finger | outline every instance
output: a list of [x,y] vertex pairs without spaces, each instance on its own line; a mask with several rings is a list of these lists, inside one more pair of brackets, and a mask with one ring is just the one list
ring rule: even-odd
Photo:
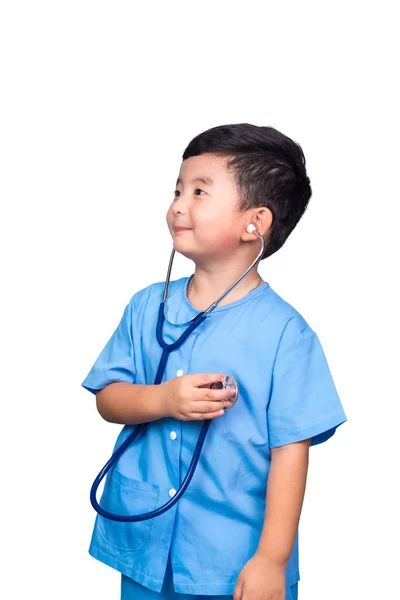
[[233,398],[235,391],[230,388],[217,389],[203,388],[196,396],[194,400],[204,402],[221,402],[229,398]]
[[194,374],[195,381],[195,385],[197,386],[206,385],[212,385],[210,384],[215,383],[223,381],[225,377],[225,375],[221,373],[196,373],[198,374]]
[[191,418],[194,420],[204,420],[217,418],[223,416],[225,411],[223,409],[215,411],[208,413],[192,413]]
[[224,398],[219,401],[213,401],[207,400],[206,402],[200,401],[191,407],[193,412],[198,413],[210,413],[226,408],[230,408],[233,404],[232,400]]
[[238,582],[235,588],[233,596],[233,600],[242,600],[243,594],[243,582]]

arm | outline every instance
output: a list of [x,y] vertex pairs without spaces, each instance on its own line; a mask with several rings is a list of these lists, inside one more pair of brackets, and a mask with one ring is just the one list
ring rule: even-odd
[[113,382],[96,391],[96,402],[98,411],[106,421],[122,424],[135,424],[148,422],[167,417],[171,417],[181,420],[201,420],[219,417],[223,414],[223,408],[232,403],[228,401],[231,390],[210,390],[210,384],[220,381],[224,374],[204,373],[196,373],[173,378],[158,384],[149,385],[145,384],[135,384],[127,382]]
[[271,465],[269,473],[266,497],[266,508],[263,528],[256,553],[244,566],[238,578],[233,596],[233,600],[256,600],[261,597],[265,600],[283,599],[285,595],[285,571],[294,543],[299,521],[305,490],[306,478],[308,467],[308,455],[311,438],[306,440],[289,444],[271,449]]
[[265,519],[257,553],[279,564],[286,565],[289,559],[293,546],[299,522],[305,491],[308,466],[310,439],[289,444],[271,449],[271,464],[267,487]]
[[109,422],[123,424],[135,424],[157,420],[166,416],[164,402],[162,402],[160,385],[133,384],[122,382],[115,382],[108,385],[96,392],[96,400],[97,410],[104,419]]

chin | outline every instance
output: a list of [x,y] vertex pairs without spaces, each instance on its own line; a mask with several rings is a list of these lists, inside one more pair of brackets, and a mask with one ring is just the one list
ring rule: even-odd
[[186,250],[184,249],[184,245],[176,244],[176,237],[173,241],[173,247],[175,251],[181,254],[187,258],[192,259],[192,253],[189,251],[191,250]]

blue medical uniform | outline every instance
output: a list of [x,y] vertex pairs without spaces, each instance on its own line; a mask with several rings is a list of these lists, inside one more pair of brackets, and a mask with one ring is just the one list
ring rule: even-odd
[[[193,595],[179,593],[174,590],[173,578],[173,574],[171,565],[170,554],[169,555],[166,572],[161,592],[156,592],[145,587],[126,576],[121,574],[121,591],[120,600],[193,600]],[[285,600],[298,600],[298,582],[292,586],[286,588]],[[232,600],[233,595],[216,595],[210,596],[204,595],[195,595],[196,600]]]
[[[235,377],[240,391],[236,404],[211,423],[193,479],[182,498],[168,511],[154,519],[133,523],[115,522],[96,514],[89,552],[92,556],[120,572],[125,585],[129,579],[154,592],[162,592],[169,559],[174,592],[209,596],[232,595],[241,569],[256,551],[264,521],[266,491],[272,448],[310,438],[314,446],[332,437],[338,426],[347,420],[318,337],[301,315],[266,282],[239,300],[217,307],[168,358],[162,382],[184,374],[221,372]],[[114,513],[135,514],[150,511],[166,503],[176,492],[188,469],[203,421],[182,421],[172,417],[149,422],[146,429],[119,459],[106,477],[100,505]],[[92,393],[113,382],[153,384],[162,352],[156,337],[156,325],[165,282],[157,282],[135,293],[125,308],[120,322],[81,385]],[[162,336],[167,343],[175,342],[199,311],[192,306],[186,296],[188,277],[170,281]],[[286,585],[295,588],[299,578],[298,533],[286,569]],[[114,450],[125,440],[135,426],[125,424],[116,441]]]

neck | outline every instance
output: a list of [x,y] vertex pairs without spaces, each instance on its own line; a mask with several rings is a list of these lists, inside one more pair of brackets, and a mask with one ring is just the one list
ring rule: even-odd
[[[191,281],[189,297],[192,304],[197,308],[201,310],[207,307],[233,284],[236,280],[244,271],[236,272],[230,270],[224,271],[222,270],[217,273],[203,270],[197,266],[195,270],[194,276]],[[221,305],[235,301],[246,295],[258,285],[264,283],[255,266],[225,297],[220,303]]]

